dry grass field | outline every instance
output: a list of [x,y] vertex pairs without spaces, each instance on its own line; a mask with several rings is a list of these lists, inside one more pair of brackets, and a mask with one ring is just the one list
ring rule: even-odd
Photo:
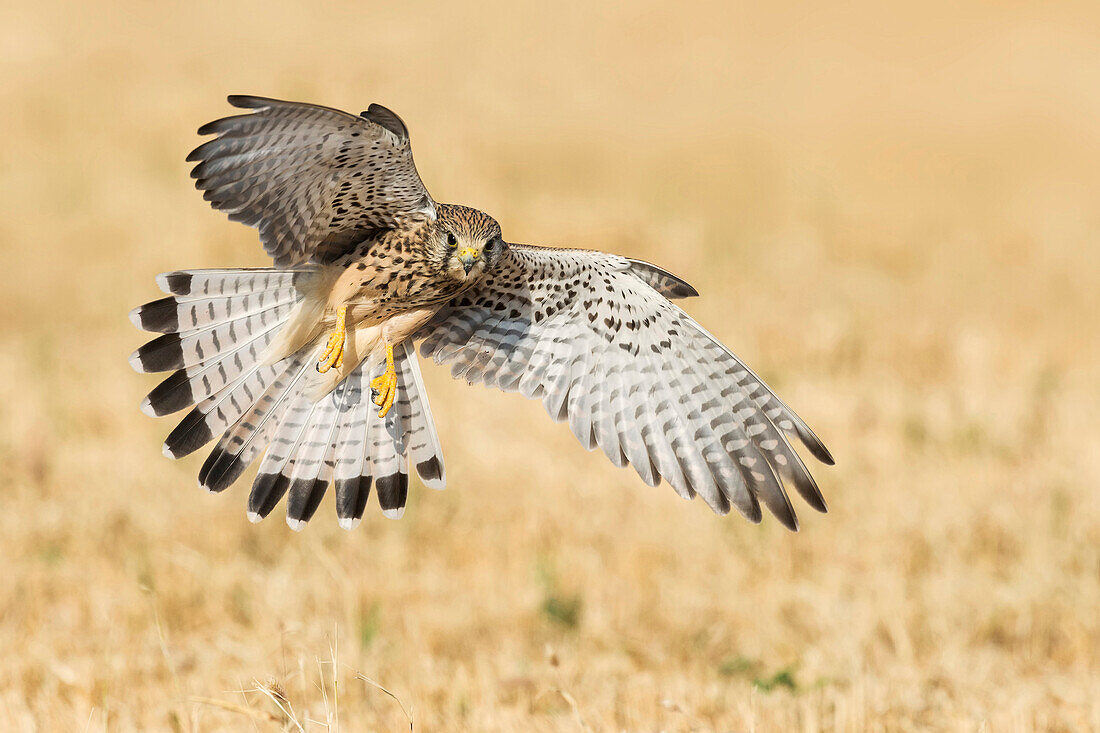
[[[0,6],[0,509],[0,729],[15,731],[401,731],[440,731],[1095,730],[1100,728],[1100,14],[1095,3],[959,2],[811,4],[481,2],[477,5],[74,2],[16,0]],[[356,532],[339,530],[329,497],[305,532],[293,534],[278,514],[253,527],[245,518],[246,482],[214,497],[195,488],[200,456],[172,463],[158,449],[173,421],[144,418],[136,406],[156,380],[131,372],[126,356],[144,340],[125,317],[132,306],[158,296],[152,276],[174,268],[264,264],[255,233],[210,210],[193,189],[184,160],[199,124],[229,112],[223,96],[234,91],[308,100],[357,111],[378,100],[408,121],[421,173],[437,200],[472,204],[495,214],[511,241],[608,249],[665,264],[703,292],[686,308],[756,368],[826,441],[838,465],[814,468],[831,509],[819,516],[799,501],[802,532],[718,516],[585,452],[533,402],[451,381],[445,369],[424,365],[448,464],[448,490],[435,494],[414,483],[406,517],[393,523],[372,506]]]

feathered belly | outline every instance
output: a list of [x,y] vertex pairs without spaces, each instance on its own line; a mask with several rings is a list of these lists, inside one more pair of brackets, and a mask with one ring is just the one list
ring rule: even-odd
[[348,271],[323,267],[296,282],[303,297],[296,305],[286,324],[272,341],[262,358],[266,364],[274,364],[302,351],[310,352],[310,357],[316,361],[325,349],[329,335],[336,326],[336,315],[341,306],[347,306],[344,350],[341,364],[322,373],[316,370],[305,376],[307,395],[318,401],[330,392],[366,359],[368,367],[385,359],[385,345],[396,346],[402,343],[436,314],[441,304],[422,305],[414,298],[406,304],[390,294],[354,286],[347,278]]

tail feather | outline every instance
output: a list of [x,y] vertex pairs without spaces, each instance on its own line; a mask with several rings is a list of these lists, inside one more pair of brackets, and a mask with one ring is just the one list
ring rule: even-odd
[[268,308],[246,315],[235,313],[233,318],[202,328],[165,334],[142,346],[131,355],[130,362],[136,371],[149,373],[184,369],[201,365],[208,366],[215,357],[230,351],[236,351],[251,340],[269,334],[280,326],[288,318],[297,299],[289,297],[271,304]]
[[290,403],[262,460],[249,499],[249,518],[256,521],[267,516],[278,503],[290,485],[298,450],[309,427],[317,403],[294,399]]
[[303,440],[303,444],[294,459],[287,505],[287,523],[293,529],[301,531],[316,511],[333,477],[334,464],[332,459],[341,447],[336,441],[341,423],[340,406],[343,402],[342,391],[346,389],[346,381],[315,406],[310,427]]
[[223,435],[217,446],[211,453],[199,474],[199,485],[213,492],[219,492],[231,485],[266,446],[277,428],[286,402],[284,398],[293,388],[292,381],[300,375],[305,361],[299,354],[282,363],[282,372],[253,403],[249,408]]
[[423,482],[429,488],[440,490],[444,488],[446,480],[441,448],[430,408],[425,396],[426,392],[414,347],[407,341],[399,347],[405,353],[398,354],[395,363],[398,372],[399,394],[409,459]]
[[225,296],[221,295],[191,297],[187,296],[170,296],[138,307],[131,311],[130,317],[135,326],[146,331],[164,333],[179,333],[236,320],[243,316],[259,312],[297,297],[299,293],[291,287]]
[[444,488],[445,474],[442,453],[413,345],[403,342],[395,350],[399,397],[384,420],[370,400],[369,379],[381,373],[382,365],[360,363],[344,381],[318,400],[313,398],[309,385],[319,346],[315,341],[275,364],[262,363],[267,350],[304,296],[297,286],[305,270],[252,269],[180,271],[157,276],[157,284],[170,296],[133,310],[130,318],[143,329],[164,334],[134,352],[130,362],[139,372],[174,371],[146,397],[141,409],[151,415],[164,415],[195,405],[165,440],[164,453],[173,458],[183,457],[221,436],[199,472],[199,484],[212,492],[227,489],[264,452],[248,501],[249,518],[256,521],[268,515],[287,494],[287,522],[298,530],[314,515],[330,483],[334,483],[337,513],[342,527],[350,529],[361,519],[373,484],[386,517],[400,518],[407,500],[410,463],[429,488]]
[[400,427],[402,422],[400,410],[396,407],[383,419],[379,419],[374,415],[369,415],[368,428],[369,470],[373,479],[378,500],[384,516],[391,519],[398,519],[403,515],[408,493],[408,462],[404,455],[404,447]]
[[370,419],[371,403],[369,399],[368,372],[361,366],[343,382],[344,392],[340,401],[338,439],[341,449],[334,461],[334,477],[336,508],[340,527],[350,531],[361,521],[370,492],[372,483],[370,469],[367,427]]
[[[242,376],[249,366],[256,364],[289,314],[290,306],[279,320],[265,330],[253,335],[249,333],[242,342],[227,341],[236,348],[225,348],[210,356],[208,361],[177,367],[166,365],[165,371],[174,368],[178,370],[150,392],[140,406],[142,411],[151,416],[162,416],[182,409],[217,393]],[[248,332],[246,328],[241,328],[242,335]],[[160,338],[175,337],[174,333]]]
[[280,364],[268,366],[256,364],[236,381],[198,403],[169,435],[165,440],[164,451],[168,456],[178,459],[193,452],[212,440],[220,433],[236,422],[253,403],[280,374]]
[[398,376],[398,396],[393,407],[385,418],[379,418],[370,397],[369,379],[382,374],[382,364],[376,364],[369,371],[364,363],[358,369],[362,372],[360,395],[352,425],[354,430],[362,431],[364,440],[362,459],[358,477],[352,476],[350,481],[345,480],[343,487],[343,502],[338,502],[350,516],[341,515],[343,525],[353,526],[362,516],[370,487],[373,483],[383,515],[395,520],[403,515],[407,497],[408,479],[407,439],[404,427],[408,406],[409,385],[401,381],[406,372],[405,362],[408,357],[403,348],[395,350],[395,366]]
[[243,268],[239,269],[218,269],[183,271],[164,273],[156,277],[156,282],[162,291],[170,295],[183,296],[201,296],[231,295],[246,292],[260,292],[291,287],[297,282],[303,270],[282,270],[266,268]]

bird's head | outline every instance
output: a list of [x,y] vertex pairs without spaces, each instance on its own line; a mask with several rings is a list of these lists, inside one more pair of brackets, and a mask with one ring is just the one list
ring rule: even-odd
[[490,216],[478,210],[462,206],[437,204],[438,215],[437,226],[438,245],[443,256],[444,267],[449,276],[460,282],[471,281],[488,271],[492,270],[507,247],[502,238],[499,224]]

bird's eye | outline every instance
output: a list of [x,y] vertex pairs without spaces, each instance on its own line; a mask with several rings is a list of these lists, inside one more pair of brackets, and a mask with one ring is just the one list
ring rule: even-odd
[[446,241],[449,246],[453,247],[457,247],[457,238],[452,232],[448,232]]
[[495,248],[497,244],[497,240],[495,238],[489,240],[484,246],[484,250],[487,252],[492,252]]

